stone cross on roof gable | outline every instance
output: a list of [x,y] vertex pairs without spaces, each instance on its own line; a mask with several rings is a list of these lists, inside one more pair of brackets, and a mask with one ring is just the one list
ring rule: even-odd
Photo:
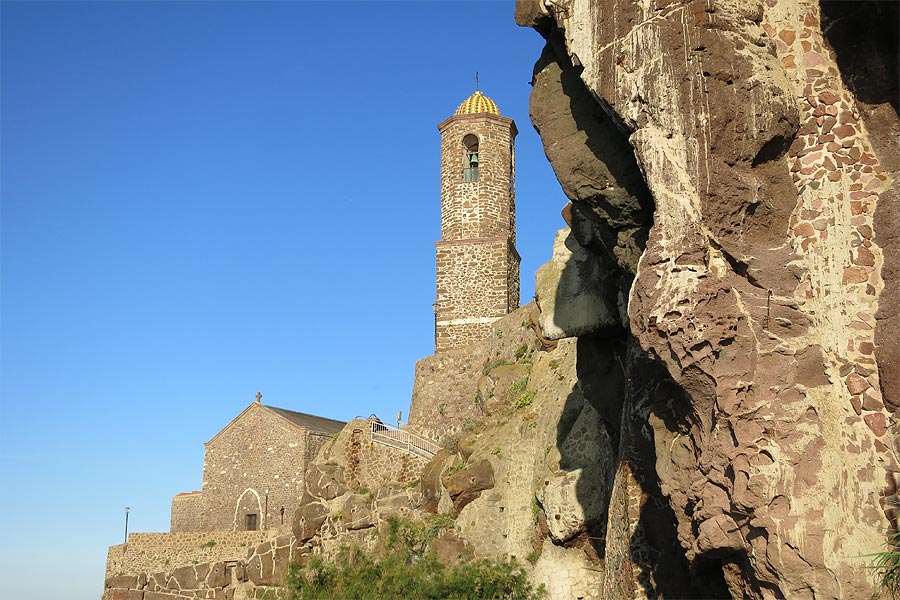
[[261,400],[262,396],[261,392],[257,392],[256,397],[256,399],[257,403],[261,403]]

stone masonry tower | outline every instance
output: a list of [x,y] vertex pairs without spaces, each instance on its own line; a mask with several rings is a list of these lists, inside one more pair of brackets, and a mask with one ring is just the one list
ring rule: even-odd
[[515,168],[514,141],[517,131],[514,121],[500,115],[496,104],[478,90],[460,105],[455,114],[438,125],[442,138],[441,179],[441,241],[436,242],[437,265],[436,269],[435,350],[439,352],[468,344],[488,337],[491,323],[519,307],[519,257],[515,245]]

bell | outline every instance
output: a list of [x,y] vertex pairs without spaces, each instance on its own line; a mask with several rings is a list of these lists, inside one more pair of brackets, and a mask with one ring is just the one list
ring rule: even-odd
[[470,156],[470,164],[475,165],[477,165],[479,161],[478,162],[478,158],[477,154],[473,154],[471,155]]

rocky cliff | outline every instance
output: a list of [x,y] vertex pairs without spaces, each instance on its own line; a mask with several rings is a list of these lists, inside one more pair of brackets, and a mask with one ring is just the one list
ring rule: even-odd
[[[898,133],[897,3],[888,2],[814,2],[810,0],[518,0],[517,22],[537,29],[548,42],[534,69],[531,116],[570,203],[563,212],[572,229],[558,249],[567,258],[538,293],[545,336],[603,339],[622,368],[622,386],[601,387],[612,449],[598,477],[609,489],[601,554],[604,584],[610,597],[867,598],[874,592],[863,554],[880,551],[896,523],[897,450],[894,423],[900,396],[897,210]],[[589,372],[593,359],[578,355],[578,371]]]
[[[303,564],[309,555],[334,556],[342,544],[353,543],[371,549],[377,548],[379,527],[393,515],[421,521],[435,514],[449,515],[455,523],[453,530],[435,542],[435,549],[448,560],[463,554],[501,558],[513,557],[528,568],[534,581],[546,585],[551,598],[603,598],[602,554],[614,451],[617,441],[617,407],[605,403],[606,393],[623,386],[622,369],[608,340],[566,339],[556,342],[541,338],[532,328],[537,320],[536,307],[531,303],[494,324],[488,340],[426,358],[418,363],[410,425],[443,438],[444,448],[416,469],[363,476],[359,467],[384,451],[361,433],[369,430],[367,422],[351,422],[334,442],[323,448],[308,474],[308,494],[293,523],[297,546],[295,557]],[[579,373],[580,361],[591,366],[588,372]]]
[[303,565],[311,555],[334,556],[345,543],[377,550],[379,529],[390,516],[422,521],[440,513],[455,523],[433,546],[446,561],[468,554],[518,558],[553,599],[622,598],[870,599],[876,593],[865,555],[880,551],[896,527],[898,457],[895,414],[900,404],[898,178],[898,3],[799,0],[519,0],[515,17],[547,38],[534,69],[531,116],[569,202],[561,211],[567,227],[557,234],[552,260],[537,272],[537,301],[493,324],[489,340],[422,359],[417,365],[409,427],[440,440],[444,447],[429,461],[373,441],[371,421],[355,420],[323,448],[308,469],[302,506],[293,517],[293,533],[248,550],[246,559],[111,577],[105,598],[251,597],[277,593],[289,557]]

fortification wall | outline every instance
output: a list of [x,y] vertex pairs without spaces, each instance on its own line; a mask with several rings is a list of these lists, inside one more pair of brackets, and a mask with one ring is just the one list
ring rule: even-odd
[[[110,565],[108,564],[103,600],[181,600],[201,598],[231,599],[235,597],[277,599],[286,596],[283,587],[284,573],[296,544],[294,535],[284,534],[258,544],[240,547],[243,552],[240,559],[221,558],[185,563],[182,558],[172,559],[172,566],[157,569],[150,566],[125,574],[110,573]],[[178,547],[174,534],[135,534],[139,539],[110,549],[110,557],[130,544],[148,544],[153,547]],[[248,540],[253,532],[216,532],[222,541]],[[217,544],[208,550],[216,550]],[[209,534],[195,534],[202,537]]]
[[410,412],[409,425],[413,430],[440,440],[447,438],[481,416],[481,408],[473,395],[485,368],[497,363],[504,357],[515,356],[517,350],[523,347],[530,348],[539,343],[530,325],[529,312],[535,310],[535,304],[531,303],[492,323],[484,342],[437,353],[417,362]]
[[279,530],[267,531],[220,531],[153,533],[133,533],[129,535],[128,542],[109,548],[106,575],[108,577],[120,575],[137,575],[143,572],[153,572],[162,571],[179,566],[211,562],[241,560],[247,557],[248,550],[269,539],[278,535]]

